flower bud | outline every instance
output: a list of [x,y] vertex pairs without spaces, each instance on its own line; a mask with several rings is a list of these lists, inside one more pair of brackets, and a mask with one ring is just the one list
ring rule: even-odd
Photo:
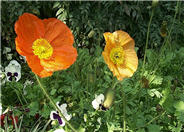
[[157,6],[159,1],[160,0],[153,0],[152,2],[152,6],[153,8]]
[[109,108],[110,108],[113,103],[114,97],[114,93],[115,95],[114,90],[110,89],[109,89],[106,94],[104,103],[103,104],[104,107],[108,109]]

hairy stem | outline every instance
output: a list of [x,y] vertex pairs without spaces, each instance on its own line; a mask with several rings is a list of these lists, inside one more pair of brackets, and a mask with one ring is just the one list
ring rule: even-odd
[[71,131],[77,132],[73,126],[69,123],[63,115],[60,110],[54,102],[53,100],[49,95],[46,90],[41,83],[37,75],[35,75],[38,83],[44,94],[50,101],[53,106],[59,113],[62,118],[63,120],[64,118],[64,120],[68,126],[73,130]]

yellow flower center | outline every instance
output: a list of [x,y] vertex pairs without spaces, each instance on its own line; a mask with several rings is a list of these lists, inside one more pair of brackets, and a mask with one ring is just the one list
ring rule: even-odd
[[46,39],[41,38],[39,39],[38,39],[34,41],[32,46],[33,52],[33,53],[39,57],[41,59],[47,59],[52,56],[53,52],[53,48],[50,44]]
[[113,63],[119,65],[123,64],[124,60],[124,51],[122,47],[115,47],[117,48],[113,48],[110,53],[110,58]]

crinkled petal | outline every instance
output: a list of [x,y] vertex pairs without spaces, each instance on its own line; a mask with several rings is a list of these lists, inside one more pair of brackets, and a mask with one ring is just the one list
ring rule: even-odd
[[138,58],[134,49],[128,49],[123,51],[125,51],[125,66],[131,70],[133,74],[137,69],[138,65]]
[[40,59],[36,56],[32,55],[34,56],[28,56],[26,57],[27,61],[28,64],[32,71],[33,72],[40,76],[41,77],[47,77],[52,75],[52,72],[48,71],[47,71],[43,68],[44,67],[40,65]]
[[76,60],[77,54],[77,50],[72,46],[68,45],[64,45],[59,48],[54,49],[54,52],[52,58],[47,60],[45,59],[43,59],[40,61],[42,66],[43,66],[46,71],[50,71],[51,72],[55,71],[62,70],[69,68]]
[[119,76],[119,71],[118,73],[117,67],[110,59],[109,54],[105,52],[102,53],[102,54],[104,58],[104,60],[108,66],[111,71],[112,71],[114,76]]
[[31,54],[32,50],[32,44],[36,39],[41,38],[43,37],[45,32],[44,25],[41,19],[40,19],[36,16],[33,15],[29,13],[24,13],[24,14],[20,16],[18,20],[16,21],[15,26],[15,31],[17,35],[16,42],[16,48],[18,52],[22,55]]
[[118,77],[117,75],[118,80],[123,80],[125,78],[131,77],[133,74],[133,72],[128,68],[121,66],[123,67],[118,66],[120,67],[117,67],[119,73]]
[[116,45],[113,34],[109,32],[107,32],[103,34],[106,42],[106,45],[104,51],[108,53],[110,53],[111,49],[115,47]]
[[120,30],[118,31],[113,32],[114,42],[119,45],[121,46],[128,45],[134,43],[134,41],[129,35],[129,34],[123,31]]
[[61,21],[55,18],[51,18],[47,19],[44,19],[43,21],[45,26],[45,30],[46,30],[44,38],[45,38],[50,42],[53,47],[59,47],[63,45],[73,45],[74,41],[74,38],[72,33],[69,28],[68,28],[66,24],[65,24]]

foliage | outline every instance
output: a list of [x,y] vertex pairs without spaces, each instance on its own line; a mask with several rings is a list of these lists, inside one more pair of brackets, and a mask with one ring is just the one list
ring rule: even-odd
[[[49,120],[50,111],[54,110],[48,99],[44,96],[37,83],[34,74],[31,72],[26,63],[22,63],[15,49],[14,40],[16,36],[13,30],[15,22],[22,13],[27,12],[33,13],[41,18],[56,17],[64,22],[71,28],[75,38],[75,45],[78,51],[78,57],[75,63],[67,70],[55,72],[52,77],[41,79],[42,83],[56,103],[58,101],[68,104],[67,111],[72,114],[71,124],[81,132],[85,131],[90,132],[98,131],[103,132],[123,131],[123,98],[122,91],[126,96],[126,114],[127,130],[131,132],[154,132],[167,131],[178,132],[183,131],[184,117],[184,61],[184,38],[183,7],[184,3],[179,2],[179,8],[176,7],[177,2],[159,2],[159,4],[154,10],[154,14],[149,39],[145,69],[142,69],[145,43],[148,23],[150,18],[152,8],[151,2],[131,1],[133,2],[123,1],[106,2],[108,1],[88,2],[79,1],[71,2],[64,1],[60,2],[47,2],[35,1],[23,2],[3,1],[2,4],[2,51],[7,47],[11,47],[14,59],[18,60],[21,64],[22,68],[22,79],[18,82],[6,82],[2,87],[1,97],[4,111],[7,107],[17,116],[19,116],[22,123],[19,122],[17,126],[21,126],[21,131],[37,131],[45,129],[51,132],[60,125]],[[115,99],[111,108],[105,112],[103,111],[95,111],[92,107],[91,103],[95,96],[106,92],[118,80],[115,79],[105,63],[101,54],[105,44],[103,36],[103,32],[112,32],[120,29],[129,33],[135,41],[139,60],[139,66],[137,71],[132,78],[125,79],[116,86],[115,91]],[[167,35],[164,39],[160,34],[160,29],[163,21],[167,21]],[[9,62],[2,53],[2,67],[7,66]],[[30,80],[34,82],[32,85],[24,86],[25,80]],[[70,127],[64,126],[65,131],[70,132]],[[177,12],[175,21],[173,20],[176,9]],[[8,124],[12,131],[13,125]]]

